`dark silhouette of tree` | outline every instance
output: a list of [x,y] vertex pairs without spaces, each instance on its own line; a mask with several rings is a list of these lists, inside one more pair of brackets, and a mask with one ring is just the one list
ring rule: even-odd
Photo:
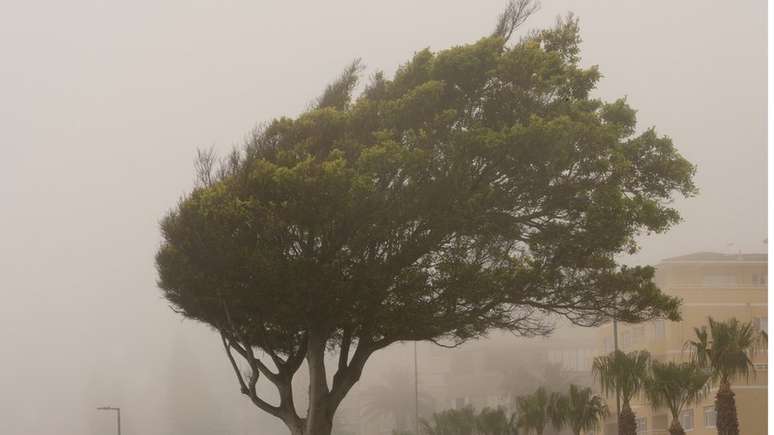
[[[502,16],[494,36],[436,53],[422,49],[390,79],[378,73],[357,99],[351,97],[360,67],[356,61],[324,92],[317,105],[295,119],[279,118],[256,132],[246,145],[215,166],[213,154],[202,154],[197,168],[199,183],[161,222],[163,242],[156,256],[160,289],[177,312],[217,329],[242,393],[261,410],[282,420],[294,435],[329,435],[336,409],[361,376],[365,364],[375,352],[399,341],[425,340],[456,345],[499,328],[524,336],[550,333],[549,314],[564,316],[577,325],[599,325],[615,313],[621,321],[636,322],[658,317],[678,318],[679,299],[662,294],[653,282],[653,267],[623,267],[614,260],[620,254],[636,251],[638,234],[665,231],[680,218],[670,205],[675,194],[692,195],[694,167],[679,155],[670,140],[651,129],[635,135],[635,111],[622,100],[607,104],[589,96],[601,76],[596,68],[580,67],[578,21],[570,17],[549,29],[533,32],[511,45],[508,39],[530,9],[529,0]],[[305,360],[309,379],[307,412],[297,412],[291,381]],[[334,375],[328,380],[325,356],[337,351]],[[259,395],[259,381],[276,387],[275,397]],[[249,370],[244,374],[236,360],[242,360]]]
[[477,435],[517,435],[516,419],[515,415],[508,415],[503,408],[492,409],[487,407],[481,410],[476,417],[476,427]]
[[550,393],[542,385],[531,394],[517,398],[517,427],[524,430],[528,434],[533,430],[536,435],[543,435],[544,430],[549,424],[556,428],[560,428],[562,423],[562,395],[556,392]]

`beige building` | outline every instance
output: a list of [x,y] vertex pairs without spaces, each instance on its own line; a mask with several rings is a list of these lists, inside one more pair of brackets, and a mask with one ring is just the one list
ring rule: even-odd
[[[734,317],[745,322],[752,322],[759,328],[767,331],[767,254],[745,254],[731,255],[712,253],[697,253],[663,260],[657,267],[656,282],[665,293],[682,298],[682,322],[656,321],[635,325],[619,324],[619,348],[625,351],[644,349],[660,360],[686,360],[689,356],[684,344],[695,337],[694,328],[706,325],[708,316],[720,321]],[[745,435],[763,435],[767,433],[767,355],[764,349],[754,358],[755,374],[749,380],[739,379],[733,382],[732,387],[736,395],[740,432]],[[682,427],[692,435],[716,434],[715,423],[714,396],[717,391],[715,387],[703,402],[686,409],[681,416]],[[632,402],[632,408],[638,419],[638,432],[642,434],[666,434],[671,417],[666,409],[654,410],[641,398]],[[601,328],[603,351],[610,352],[613,348],[612,325]],[[614,417],[605,422],[604,434],[616,434]],[[610,408],[615,410],[615,398],[609,398]]]

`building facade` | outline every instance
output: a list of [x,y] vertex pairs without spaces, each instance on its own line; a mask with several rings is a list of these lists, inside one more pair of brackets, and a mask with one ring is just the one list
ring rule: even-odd
[[[657,267],[656,282],[664,293],[682,298],[682,321],[678,322],[659,320],[635,325],[619,324],[618,333],[619,348],[624,351],[647,350],[657,360],[687,360],[690,354],[684,343],[695,338],[694,329],[708,324],[708,316],[720,321],[735,318],[743,322],[752,322],[759,329],[767,332],[767,254],[737,254],[697,253],[663,260]],[[737,379],[731,384],[736,396],[740,432],[745,435],[763,435],[767,433],[767,353],[764,349],[754,357],[755,373],[748,379]],[[702,403],[686,408],[681,415],[681,423],[686,432],[696,435],[716,434],[714,400],[718,388],[714,386]],[[671,417],[666,409],[653,410],[642,397],[632,402],[632,409],[637,417],[638,434],[667,434]],[[614,347],[612,324],[601,328],[603,352],[611,352]],[[617,434],[614,414],[604,425],[604,434]],[[615,409],[615,398],[609,398],[610,409]]]

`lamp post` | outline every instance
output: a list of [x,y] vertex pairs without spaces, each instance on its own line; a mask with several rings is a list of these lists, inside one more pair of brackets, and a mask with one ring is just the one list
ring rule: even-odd
[[[616,382],[616,408],[617,412],[616,417],[616,426],[620,425],[620,416],[621,412],[620,397],[620,391],[619,387]],[[619,348],[618,343],[618,324],[616,319],[614,316],[613,321],[614,345],[614,351],[617,356]]]
[[417,360],[418,362],[417,355],[417,343],[418,342],[414,341],[414,369],[415,405],[415,427],[416,435],[419,435],[419,418],[418,389],[418,369]]
[[114,407],[98,407],[97,410],[101,410],[116,411],[117,413],[117,431],[118,435],[121,435],[121,425],[120,408]]

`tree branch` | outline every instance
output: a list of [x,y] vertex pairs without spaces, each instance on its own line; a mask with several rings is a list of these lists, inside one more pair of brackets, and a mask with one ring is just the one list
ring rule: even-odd
[[231,352],[231,348],[233,348],[233,343],[229,340],[223,332],[221,332],[221,337],[226,353],[238,380],[242,394],[247,395],[256,406],[262,410],[276,417],[281,418],[281,408],[269,404],[259,397],[258,397],[255,386],[257,382],[258,378],[255,368],[251,368],[252,373],[249,382],[249,386],[245,381]]
[[338,368],[338,371],[342,371],[348,366],[349,358],[349,354],[350,348],[352,341],[351,329],[345,328],[343,332],[342,341],[340,348]]

